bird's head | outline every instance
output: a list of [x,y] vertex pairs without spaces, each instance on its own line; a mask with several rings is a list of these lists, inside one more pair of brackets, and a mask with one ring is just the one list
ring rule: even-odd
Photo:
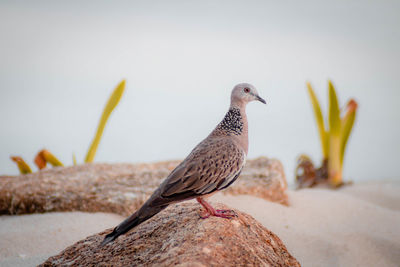
[[253,85],[246,83],[240,83],[233,88],[231,96],[231,106],[237,106],[239,107],[244,106],[248,103],[256,100],[266,104],[266,101],[262,98],[259,95],[256,89]]

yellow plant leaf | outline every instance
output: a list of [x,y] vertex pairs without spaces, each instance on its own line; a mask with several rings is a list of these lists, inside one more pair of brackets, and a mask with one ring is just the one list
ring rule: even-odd
[[39,169],[42,169],[46,167],[47,162],[49,163],[53,166],[63,166],[63,165],[52,153],[45,149],[43,149],[37,154],[34,161],[36,165],[37,165]]
[[76,166],[77,164],[77,162],[75,154],[73,153],[72,157],[73,161],[73,165]]
[[43,150],[43,152],[45,160],[53,166],[55,167],[58,166],[63,166],[63,165],[52,153],[47,150]]
[[25,174],[32,173],[32,171],[30,167],[21,157],[17,156],[11,156],[10,158],[16,163],[18,167],[21,174]]
[[85,160],[85,162],[91,162],[93,161],[99,144],[105,127],[108,119],[110,115],[114,109],[118,104],[121,98],[125,88],[125,80],[124,80],[119,83],[119,84],[114,90],[109,99],[103,111],[97,130],[95,136],[87,153]]
[[322,151],[323,157],[326,158],[328,157],[329,146],[327,133],[325,129],[323,117],[319,102],[310,83],[308,81],[307,85],[308,91],[311,101],[313,107],[314,113],[318,128],[319,132]]
[[342,119],[341,143],[340,159],[342,164],[344,159],[344,154],[348,139],[350,135],[352,128],[353,127],[356,115],[356,111],[358,106],[357,102],[352,99],[348,102],[347,106],[347,110],[345,115]]
[[328,182],[329,182],[331,186],[336,187],[340,186],[342,183],[342,163],[340,160],[341,137],[338,135],[330,134],[329,138],[329,142],[330,146],[328,160]]
[[329,116],[328,114],[329,120],[329,130],[332,134],[339,135],[341,127],[340,115],[340,111],[337,97],[335,89],[331,81],[329,81]]
[[329,151],[328,160],[328,181],[334,188],[342,184],[342,163],[340,159],[341,142],[341,138],[340,134],[341,132],[341,128],[340,111],[337,97],[334,86],[330,80],[329,83],[329,109],[328,113],[329,123]]

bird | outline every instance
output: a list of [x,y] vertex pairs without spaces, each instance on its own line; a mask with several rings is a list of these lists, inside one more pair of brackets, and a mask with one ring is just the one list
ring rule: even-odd
[[163,210],[171,204],[191,199],[195,199],[204,207],[204,212],[200,217],[205,219],[211,216],[226,218],[232,218],[237,215],[231,210],[215,210],[205,199],[207,196],[224,189],[231,185],[239,176],[245,164],[248,151],[248,123],[246,113],[246,105],[252,101],[259,101],[266,104],[266,101],[260,97],[255,87],[248,83],[240,83],[235,86],[231,93],[230,108],[222,120],[208,136],[195,147],[190,153],[164,180],[145,203],[134,213],[113,229],[111,233],[107,234],[100,245],[103,246],[113,241],[119,236],[125,234],[133,228],[144,222]]

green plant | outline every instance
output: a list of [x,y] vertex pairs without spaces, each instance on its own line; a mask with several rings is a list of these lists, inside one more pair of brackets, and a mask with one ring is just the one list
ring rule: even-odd
[[[91,162],[93,161],[105,127],[107,123],[109,117],[112,112],[118,104],[125,89],[126,80],[122,80],[114,90],[108,100],[106,105],[104,109],[94,138],[88,150],[85,160],[85,162]],[[36,156],[34,160],[35,163],[40,170],[46,167],[47,163],[51,164],[53,166],[64,166],[52,153],[45,149],[42,149]],[[21,157],[17,156],[10,157],[17,165],[19,169],[21,174],[31,173],[32,171],[30,167]],[[75,155],[73,153],[73,164],[76,165],[77,163]]]
[[327,120],[326,124],[324,120],[319,102],[310,83],[307,83],[308,92],[310,97],[319,133],[323,159],[321,167],[316,169],[310,158],[305,155],[301,155],[298,161],[298,165],[296,169],[296,180],[299,187],[310,187],[319,183],[326,182],[333,187],[337,187],[343,184],[343,179],[342,175],[345,150],[355,119],[357,107],[357,102],[352,99],[347,103],[344,115],[341,117],[337,95],[334,87],[331,81],[329,81],[329,106]]

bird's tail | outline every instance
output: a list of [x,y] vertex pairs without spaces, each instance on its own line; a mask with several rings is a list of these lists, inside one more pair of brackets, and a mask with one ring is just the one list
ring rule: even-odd
[[167,207],[169,205],[165,205],[154,207],[149,207],[145,205],[129,217],[126,219],[116,227],[114,229],[110,234],[106,235],[106,236],[100,245],[101,246],[103,246],[114,240],[119,236],[126,233],[127,232],[134,227],[149,219]]

